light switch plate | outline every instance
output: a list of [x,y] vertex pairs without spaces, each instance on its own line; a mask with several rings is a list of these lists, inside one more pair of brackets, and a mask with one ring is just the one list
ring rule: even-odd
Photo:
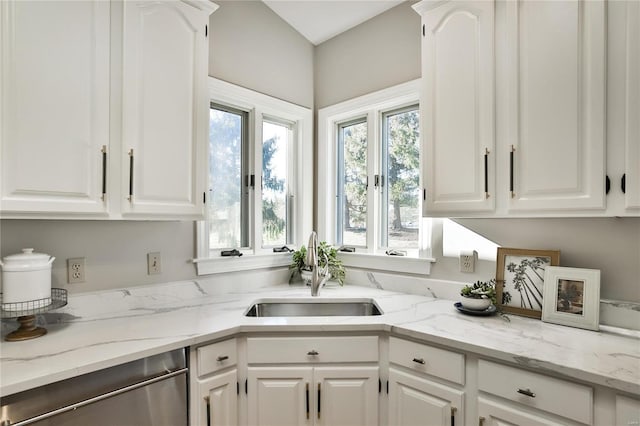
[[153,252],[147,254],[148,271],[148,275],[159,274],[161,273],[161,256],[160,252]]

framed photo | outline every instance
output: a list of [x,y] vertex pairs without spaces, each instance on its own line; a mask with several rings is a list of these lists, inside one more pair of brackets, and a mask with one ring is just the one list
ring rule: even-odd
[[542,321],[592,330],[599,330],[600,288],[600,270],[562,267],[548,267],[545,272],[544,303],[542,315]]
[[499,247],[497,251],[496,296],[498,307],[504,312],[540,319],[542,315],[544,292],[545,272],[547,267],[559,265],[560,250],[543,250],[519,249]]

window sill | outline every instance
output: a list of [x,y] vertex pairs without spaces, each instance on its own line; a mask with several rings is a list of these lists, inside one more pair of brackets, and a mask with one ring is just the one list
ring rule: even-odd
[[247,255],[239,257],[228,257],[206,258],[194,259],[193,261],[196,265],[197,276],[204,275],[258,269],[288,266],[292,263],[292,257],[291,253],[275,253],[266,255]]
[[431,264],[435,262],[435,258],[421,258],[401,256],[393,256],[364,253],[347,253],[341,252],[337,255],[346,267],[351,267],[384,271],[389,272],[398,272],[422,275],[430,275]]

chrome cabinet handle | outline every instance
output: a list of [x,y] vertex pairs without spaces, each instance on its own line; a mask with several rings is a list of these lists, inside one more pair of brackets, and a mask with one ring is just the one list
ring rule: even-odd
[[308,352],[307,351],[307,355],[311,356],[315,356],[319,355],[319,352],[315,351],[317,350],[312,350]]
[[134,152],[131,148],[128,154],[130,158],[129,165],[129,172],[130,176],[129,183],[129,193],[128,200],[131,202],[133,199],[133,183],[134,175],[133,177],[134,167]]
[[419,364],[423,365],[425,364],[425,360],[421,358],[413,358],[413,360],[412,361]]
[[223,355],[225,356],[218,356],[217,358],[217,362],[222,362],[230,358],[228,357],[230,356]]
[[519,393],[532,398],[535,398],[536,394],[529,389],[528,388],[526,389],[519,389],[518,388],[517,393]]

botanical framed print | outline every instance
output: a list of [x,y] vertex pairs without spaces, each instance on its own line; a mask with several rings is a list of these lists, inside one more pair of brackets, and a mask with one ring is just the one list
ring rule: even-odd
[[544,303],[542,315],[542,321],[592,330],[599,330],[600,286],[600,270],[562,267],[548,267],[545,272]]
[[544,293],[545,271],[547,267],[559,265],[560,250],[543,250],[521,249],[498,247],[497,252],[496,291],[497,306],[504,312],[540,319],[542,315]]

